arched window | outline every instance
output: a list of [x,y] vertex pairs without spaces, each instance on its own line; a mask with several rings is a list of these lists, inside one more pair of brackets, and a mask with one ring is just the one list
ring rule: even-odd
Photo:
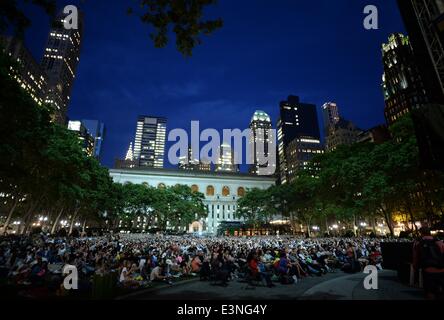
[[166,187],[167,186],[163,183],[159,183],[158,185],[158,189],[165,189]]
[[222,195],[225,196],[225,197],[230,195],[230,190],[228,186],[224,186],[222,190]]
[[194,185],[191,186],[191,191],[194,192],[199,192],[199,187],[198,186],[194,184]]
[[244,197],[245,195],[245,189],[243,187],[239,187],[237,191],[237,195],[240,197]]
[[207,186],[206,193],[207,196],[214,196],[214,187],[210,185],[211,186]]

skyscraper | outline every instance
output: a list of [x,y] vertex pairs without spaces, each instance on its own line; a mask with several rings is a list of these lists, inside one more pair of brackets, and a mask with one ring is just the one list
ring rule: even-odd
[[88,156],[92,157],[95,155],[94,144],[94,138],[88,131],[81,121],[69,121],[68,124],[68,130],[72,131],[76,133],[81,143],[83,150]]
[[139,116],[138,119],[134,147],[134,159],[138,162],[138,166],[143,167],[150,167],[163,168],[164,164],[165,143],[166,135],[166,127],[167,119],[162,117],[144,116]]
[[13,37],[2,37],[0,39],[0,44],[4,47],[4,52],[17,62],[18,70],[12,70],[14,74],[11,74],[19,84],[33,99],[37,103],[41,105],[45,102],[47,94],[48,87],[46,74],[42,70],[40,66],[26,47],[21,39]]
[[286,157],[288,165],[286,181],[292,183],[298,176],[298,174],[301,170],[308,169],[310,160],[315,156],[324,153],[324,149],[322,144],[320,140],[315,138],[311,137],[300,136],[300,137],[293,139],[288,145],[286,149]]
[[94,157],[96,157],[100,162],[103,149],[103,145],[105,137],[105,125],[97,120],[82,120],[82,124],[85,126],[89,133],[94,139]]
[[[267,167],[267,164],[259,164],[259,149],[263,153],[262,157],[268,157],[269,152],[268,148],[269,142],[272,137],[269,136],[269,130],[272,129],[272,125],[271,120],[268,114],[261,110],[257,110],[253,115],[249,127],[251,131],[250,151],[252,155],[253,162],[250,166],[249,172],[257,175],[259,168],[263,167]],[[259,143],[264,146],[258,148]]]
[[413,110],[412,114],[420,153],[421,165],[427,169],[433,169],[444,170],[444,132],[442,121],[444,114],[444,0],[398,0],[398,5],[411,41],[418,68],[423,81],[424,86],[429,104],[423,106],[416,110]]
[[277,123],[278,140],[279,175],[281,184],[284,184],[290,181],[289,167],[299,167],[294,164],[288,162],[294,160],[294,158],[289,158],[288,153],[289,144],[296,139],[300,138],[316,141],[320,141],[320,134],[317,114],[315,105],[300,102],[299,96],[289,96],[287,100],[280,103],[280,117]]
[[199,160],[197,156],[193,156],[191,147],[188,148],[188,153],[187,155],[180,158],[178,166],[180,170],[195,171],[211,171],[211,164],[209,161],[205,161],[205,159]]
[[339,112],[337,104],[333,102],[326,102],[322,107],[323,122],[324,126],[324,131],[327,136],[328,129],[332,126],[339,122],[340,117],[339,116]]
[[428,99],[431,103],[440,104],[444,104],[444,0],[398,0],[398,5],[406,28],[409,36],[418,67]]
[[420,76],[417,63],[408,37],[399,33],[393,34],[389,37],[388,43],[382,45],[382,50],[384,71],[382,84],[385,102],[385,116],[388,124],[391,125],[402,116],[419,107],[426,104],[428,100],[421,76]]
[[66,115],[71,96],[72,89],[76,75],[76,70],[79,62],[82,37],[83,33],[83,21],[81,13],[79,11],[79,18],[78,29],[65,29],[64,24],[65,14],[59,14],[52,24],[41,65],[48,76],[48,83],[49,87],[46,102],[53,105],[56,109],[55,120],[60,123],[65,123],[66,119]]
[[218,172],[229,172],[234,173],[239,172],[239,165],[235,163],[235,156],[233,150],[232,150],[230,145],[226,143],[223,143],[220,147],[220,154],[217,164],[216,162],[215,171]]

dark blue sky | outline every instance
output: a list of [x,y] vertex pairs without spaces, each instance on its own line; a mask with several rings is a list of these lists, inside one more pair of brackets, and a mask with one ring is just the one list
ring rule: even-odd
[[[381,43],[386,41],[389,34],[395,32],[405,32],[395,0],[278,0],[274,1],[256,0],[220,0],[216,6],[207,11],[210,17],[223,17],[225,26],[209,37],[203,37],[204,43],[195,49],[192,58],[186,58],[176,51],[173,38],[168,48],[156,49],[149,38],[148,26],[126,14],[128,1],[85,0],[78,5],[85,12],[85,28],[83,46],[69,112],[70,119],[98,119],[107,125],[103,164],[112,167],[115,157],[124,157],[129,144],[134,138],[137,114],[146,114],[168,117],[168,129],[189,128],[191,120],[200,120],[202,128],[246,128],[253,112],[259,108],[269,113],[275,125],[279,102],[290,94],[299,95],[303,102],[316,103],[320,116],[320,106],[327,101],[337,101],[341,115],[353,121],[364,129],[384,122],[381,83],[382,68],[381,57]],[[28,12],[34,23],[27,32],[26,43],[37,59],[41,60],[49,26],[48,19],[37,9]],[[379,7],[379,30],[368,31],[363,28],[363,9],[368,3]],[[72,1],[59,1],[60,9],[66,4],[79,4]]]

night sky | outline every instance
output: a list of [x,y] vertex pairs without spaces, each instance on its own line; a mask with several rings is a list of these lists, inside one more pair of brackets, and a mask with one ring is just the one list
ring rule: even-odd
[[[382,67],[381,58],[381,46],[392,32],[405,32],[395,0],[285,0],[268,1],[262,0],[220,0],[218,4],[207,11],[207,17],[223,17],[224,27],[208,37],[203,37],[203,44],[195,49],[192,58],[183,57],[175,48],[175,39],[171,39],[169,47],[157,50],[149,38],[149,27],[141,23],[137,17],[126,14],[129,1],[85,0],[79,1],[59,1],[59,9],[68,4],[77,4],[86,16],[82,51],[69,110],[69,119],[97,119],[105,123],[108,132],[104,146],[103,164],[111,168],[116,157],[124,157],[130,142],[134,140],[136,119],[139,114],[164,116],[168,118],[168,130],[175,128],[190,128],[190,120],[200,120],[201,130],[205,128],[247,128],[253,112],[259,108],[269,113],[275,126],[277,118],[279,102],[291,94],[300,95],[302,102],[316,103],[320,120],[320,106],[327,101],[337,101],[342,116],[353,121],[361,128],[368,128],[384,122],[383,110],[384,106],[381,84]],[[27,11],[34,24],[26,33],[26,44],[40,62],[49,29],[49,20],[41,11],[32,7]],[[363,9],[368,3],[379,7],[379,30],[364,30],[362,23],[364,18]]]

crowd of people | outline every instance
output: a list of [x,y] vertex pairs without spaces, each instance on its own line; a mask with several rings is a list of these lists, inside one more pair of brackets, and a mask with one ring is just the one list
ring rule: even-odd
[[109,277],[116,286],[125,289],[130,289],[151,286],[154,282],[173,283],[183,278],[194,277],[226,287],[230,281],[262,282],[272,288],[276,283],[287,284],[295,283],[308,276],[319,276],[340,269],[346,272],[358,272],[367,264],[373,264],[381,268],[381,258],[380,239],[356,238],[345,239],[337,238],[310,239],[290,237],[254,237],[244,238],[224,237],[158,236],[141,234],[123,235],[113,235],[89,238],[64,238],[50,237],[42,234],[37,236],[9,236],[0,238],[0,285],[8,285],[25,290],[40,288],[55,294],[63,294],[63,269],[65,265],[75,266],[78,271],[78,288],[81,293],[91,291],[95,279]]

